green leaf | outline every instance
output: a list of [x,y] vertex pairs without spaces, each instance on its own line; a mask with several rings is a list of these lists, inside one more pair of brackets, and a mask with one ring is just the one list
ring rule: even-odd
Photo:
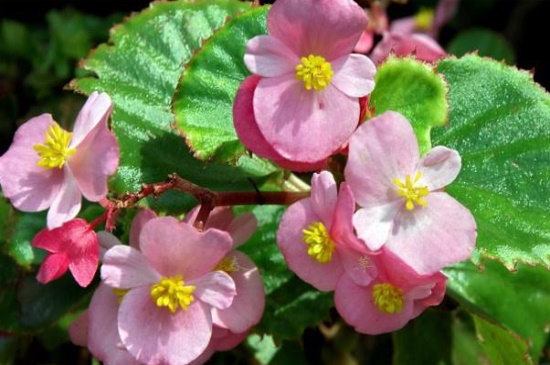
[[[497,262],[488,261],[483,271],[468,262],[459,264],[445,270],[445,274],[449,276],[448,285],[448,293],[468,309],[481,316],[486,317],[513,331],[522,338],[524,342],[530,344],[529,353],[536,363],[547,340],[547,330],[550,324],[550,272],[544,268],[520,265],[516,272],[510,272]],[[503,337],[502,333],[485,326],[482,331],[495,332],[494,336]],[[510,356],[519,356],[520,345],[511,350]],[[494,351],[496,344],[484,344],[486,350]],[[487,352],[490,357],[495,354]]]
[[46,212],[40,212],[36,213],[19,213],[18,216],[17,223],[15,223],[15,230],[8,244],[10,254],[16,261],[20,265],[29,269],[32,264],[40,263],[45,255],[45,251],[32,247],[31,243],[34,237],[38,232],[46,227]]
[[446,97],[447,89],[445,82],[428,64],[418,61],[413,58],[399,58],[391,57],[378,67],[375,79],[376,86],[370,97],[370,107],[375,109],[375,114],[377,115],[389,110],[397,111],[402,114],[410,121],[417,136],[421,155],[431,149],[430,130],[436,126],[442,126],[447,122],[448,106]]
[[189,64],[179,86],[173,103],[177,126],[183,131],[196,157],[203,159],[209,159],[216,155],[223,160],[230,160],[244,153],[244,146],[240,143],[234,130],[232,113],[234,97],[242,81],[250,74],[243,62],[246,42],[254,36],[266,33],[266,23],[267,7],[261,7],[231,21],[221,30],[215,34]]
[[[171,103],[186,65],[214,32],[225,25],[228,18],[250,9],[250,3],[225,0],[212,1],[201,1],[190,3],[183,1],[153,3],[149,9],[131,17],[124,23],[114,28],[109,43],[99,46],[83,63],[83,68],[94,75],[75,80],[71,86],[86,93],[98,90],[109,93],[115,104],[112,120],[112,128],[119,142],[121,154],[120,167],[111,182],[111,189],[119,193],[139,190],[142,183],[162,181],[171,173],[175,172],[199,185],[216,190],[253,190],[248,178],[258,179],[276,171],[272,165],[258,159],[250,160],[240,168],[214,165],[206,166],[194,158],[185,143],[184,138],[175,131]],[[187,197],[183,200],[180,194],[163,199],[164,209],[182,212],[192,204],[193,200]]]
[[485,350],[488,357],[493,365],[507,365],[534,364],[528,354],[528,346],[525,340],[523,340],[516,334],[499,326],[474,315],[474,320],[478,337]]
[[394,345],[394,365],[439,365],[452,364],[451,354],[452,336],[452,325],[453,319],[450,312],[443,312],[439,309],[430,309],[409,323],[402,329],[393,333]]
[[323,320],[328,318],[329,310],[333,305],[332,293],[322,293],[301,280],[288,269],[276,242],[276,234],[278,225],[285,208],[280,206],[258,206],[252,210],[258,220],[258,229],[246,244],[238,248],[248,255],[256,263],[260,270],[266,290],[266,306],[263,318],[256,328],[257,332],[271,334],[276,341],[284,339],[296,339],[300,338],[305,328],[316,325]]
[[433,129],[433,143],[456,149],[462,157],[462,169],[456,181],[447,188],[448,192],[473,212],[477,225],[478,233],[476,259],[488,258],[500,261],[511,270],[519,262],[550,266],[550,97],[542,88],[534,83],[530,74],[488,59],[471,55],[458,59],[447,59],[440,62],[438,68],[449,84],[449,93],[451,109],[449,127]]
[[452,363],[455,365],[490,364],[477,337],[476,336],[472,317],[464,311],[458,311],[452,329],[452,344],[453,348],[452,355]]
[[512,47],[506,39],[500,34],[488,29],[469,29],[458,34],[450,43],[447,48],[448,52],[456,56],[462,56],[467,53],[476,51],[481,56],[491,57],[497,60],[502,60],[509,64],[514,64],[515,58],[514,52]]

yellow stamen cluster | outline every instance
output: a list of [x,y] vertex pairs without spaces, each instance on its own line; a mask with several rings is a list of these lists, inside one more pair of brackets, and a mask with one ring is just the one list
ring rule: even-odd
[[303,241],[309,246],[307,251],[310,256],[321,263],[326,263],[331,261],[333,252],[335,248],[334,241],[330,237],[324,224],[320,222],[313,222],[308,228],[303,230]]
[[151,287],[150,292],[152,298],[155,304],[159,307],[168,307],[173,314],[177,311],[178,307],[186,311],[188,307],[194,300],[194,296],[191,294],[195,291],[195,286],[186,286],[181,276],[177,276],[169,278],[164,277],[156,284]]
[[421,8],[419,12],[416,14],[414,18],[416,27],[418,30],[426,31],[430,30],[433,24],[434,20],[434,10],[430,8]]
[[37,165],[46,169],[62,168],[67,160],[76,150],[73,148],[69,149],[69,146],[72,134],[64,130],[56,124],[49,127],[46,133],[44,144],[35,144],[33,147],[41,158],[38,162]]
[[427,186],[416,186],[416,183],[422,178],[422,174],[419,170],[412,179],[410,175],[406,175],[406,176],[404,181],[396,178],[392,181],[398,188],[398,194],[406,200],[406,209],[410,211],[414,209],[415,204],[423,206],[427,206],[428,205],[427,201],[423,200],[422,198],[428,195],[429,191]]
[[396,287],[389,283],[382,284],[377,284],[373,285],[372,293],[373,299],[375,305],[382,313],[392,314],[398,313],[402,312],[404,299],[403,292],[401,289]]
[[241,270],[235,257],[225,257],[214,269],[214,271],[222,271],[228,274],[232,274],[230,273]]
[[331,63],[326,61],[325,57],[310,54],[308,57],[301,57],[301,63],[296,66],[296,79],[303,81],[306,90],[311,90],[312,88],[317,91],[321,91],[329,85],[333,74]]

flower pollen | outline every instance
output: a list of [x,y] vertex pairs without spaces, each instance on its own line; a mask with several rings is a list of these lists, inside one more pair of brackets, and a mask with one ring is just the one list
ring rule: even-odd
[[334,241],[330,237],[324,224],[320,222],[311,223],[308,228],[303,230],[303,241],[309,246],[307,251],[310,256],[321,263],[326,263],[331,261],[333,252],[335,248]]
[[35,144],[33,147],[41,158],[38,162],[37,165],[46,169],[62,168],[67,160],[76,150],[73,148],[69,149],[69,146],[72,134],[64,130],[56,124],[50,126],[46,133],[44,144]]
[[164,277],[156,284],[151,287],[150,293],[155,304],[159,307],[168,307],[173,315],[179,307],[185,311],[194,300],[194,296],[192,294],[196,287],[194,286],[186,286],[181,276],[181,275],[169,278]]
[[214,269],[214,271],[222,271],[228,274],[241,270],[235,257],[227,257],[223,259],[222,259]]
[[428,195],[429,191],[427,186],[416,186],[416,183],[420,180],[422,176],[422,172],[418,171],[412,179],[410,175],[406,175],[404,181],[396,178],[392,182],[399,188],[397,193],[406,200],[406,209],[410,211],[414,209],[415,204],[423,206],[427,206],[428,205],[427,201],[423,200],[422,198]]
[[326,61],[324,57],[311,54],[307,57],[301,57],[301,63],[296,66],[296,79],[303,81],[306,90],[311,90],[312,88],[317,91],[320,91],[326,88],[330,83],[333,73],[331,63]]
[[419,12],[416,14],[414,18],[416,27],[420,30],[425,31],[426,31],[430,30],[433,24],[434,20],[434,10],[430,8],[421,8]]
[[382,284],[374,284],[372,291],[373,300],[375,305],[380,311],[384,313],[391,314],[400,313],[403,308],[403,303],[404,299],[402,290],[396,287],[389,283]]

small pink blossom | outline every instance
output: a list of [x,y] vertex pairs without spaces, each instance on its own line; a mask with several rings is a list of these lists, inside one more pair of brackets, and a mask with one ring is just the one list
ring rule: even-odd
[[419,60],[427,62],[434,62],[448,55],[443,48],[433,39],[426,35],[422,34],[409,34],[393,31],[383,33],[383,38],[375,47],[370,55],[371,59],[377,64],[381,63],[391,54],[401,57],[412,55]]
[[231,305],[236,294],[235,282],[227,273],[214,269],[232,248],[232,239],[228,233],[215,229],[211,229],[201,232],[192,226],[170,217],[148,219],[139,233],[139,251],[129,246],[115,245],[106,252],[101,272],[104,283],[115,289],[127,290],[120,305],[117,318],[119,335],[123,345],[134,358],[146,364],[184,364],[193,361],[205,351],[212,335],[212,308],[225,309]]
[[385,7],[377,2],[372,2],[369,9],[365,9],[368,19],[367,27],[362,33],[354,49],[354,52],[362,53],[366,53],[370,51],[374,44],[374,36],[377,34],[381,34],[387,30],[389,23]]
[[371,264],[371,252],[367,250],[364,244],[356,238],[352,225],[352,218],[355,208],[355,202],[351,190],[347,184],[343,182],[338,195],[336,183],[331,173],[324,171],[313,175],[311,197],[299,201],[291,205],[282,217],[277,234],[277,242],[290,269],[302,279],[322,291],[329,291],[334,290],[339,279],[344,273],[360,285],[367,285],[376,275],[376,267]]
[[417,140],[411,125],[401,114],[394,112],[386,112],[361,125],[351,138],[349,144],[349,158],[345,170],[346,179],[360,207],[353,217],[353,224],[359,237],[364,240],[368,248],[374,251],[384,247],[401,259],[421,275],[428,275],[437,272],[447,265],[469,258],[474,248],[476,239],[476,223],[470,211],[445,192],[444,187],[454,181],[461,168],[461,160],[457,151],[440,146],[434,148],[420,159]]
[[18,210],[30,212],[42,211],[48,208],[47,224],[50,229],[56,228],[75,217],[80,210],[82,195],[90,201],[97,202],[107,195],[107,178],[115,172],[118,166],[119,154],[116,138],[107,128],[107,120],[112,110],[112,102],[107,94],[94,92],[90,96],[76,118],[73,134],[65,131],[55,122],[50,114],[45,114],[32,118],[19,128],[9,149],[0,159],[0,183],[4,194]]
[[367,95],[374,89],[375,65],[365,56],[351,53],[366,25],[367,19],[361,8],[351,0],[278,0],[272,7],[268,15],[267,24],[269,35],[258,36],[248,42],[244,59],[246,65],[251,72],[261,77],[253,91],[253,119],[249,114],[249,107],[235,106],[234,117],[236,122],[245,117],[251,127],[243,128],[240,137],[246,139],[247,129],[253,130],[254,136],[261,135],[262,143],[269,147],[269,153],[275,152],[279,159],[308,164],[319,163],[336,151],[345,143],[358,124],[360,111],[358,98]]
[[99,246],[97,234],[93,229],[85,220],[79,219],[74,219],[65,223],[60,227],[52,230],[44,229],[39,232],[33,239],[32,246],[43,249],[49,252],[42,263],[37,276],[38,281],[45,284],[60,277],[68,270],[69,270],[79,285],[85,287],[89,285],[93,278],[97,269],[99,262]]
[[419,275],[406,265],[398,258],[389,252],[384,252],[376,258],[378,270],[378,276],[366,286],[359,285],[345,275],[339,280],[334,297],[336,309],[347,323],[353,326],[358,332],[373,335],[395,331],[403,327],[410,320],[421,314],[426,307],[438,305],[444,297],[446,280],[445,276],[440,273],[427,276]]

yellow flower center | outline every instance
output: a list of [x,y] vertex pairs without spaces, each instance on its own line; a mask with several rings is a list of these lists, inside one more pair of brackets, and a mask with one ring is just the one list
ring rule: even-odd
[[130,290],[125,289],[121,289],[113,288],[112,291],[117,297],[117,302],[119,305],[122,301],[124,297],[128,292]]
[[179,307],[184,310],[187,310],[188,306],[194,301],[194,296],[191,294],[195,291],[195,286],[186,286],[181,276],[177,276],[169,278],[164,277],[156,284],[151,287],[150,294],[155,304],[159,307],[168,307],[172,313],[175,313]]
[[46,169],[61,168],[63,167],[69,156],[75,153],[75,148],[69,149],[70,140],[71,140],[72,133],[65,131],[56,124],[49,126],[45,136],[45,142],[42,144],[35,144],[33,147],[41,158],[38,162],[37,165]]
[[324,224],[320,222],[313,222],[308,228],[303,230],[303,240],[308,246],[308,255],[309,255],[320,263],[326,263],[331,261],[333,252],[335,248],[334,241],[330,237]]
[[327,87],[329,84],[333,74],[331,63],[326,61],[325,57],[310,54],[308,57],[301,57],[301,63],[296,66],[296,79],[303,81],[305,89],[308,90],[315,89],[316,91],[320,91]]
[[379,310],[384,313],[391,314],[399,313],[402,311],[404,299],[402,290],[396,287],[389,283],[382,284],[375,284],[373,287],[372,292],[374,303]]
[[428,204],[425,200],[421,199],[429,194],[428,187],[423,185],[419,186],[416,185],[422,176],[422,172],[418,171],[412,179],[410,175],[406,175],[405,180],[395,179],[394,178],[393,182],[398,188],[398,194],[406,200],[406,209],[410,211],[414,209],[415,204],[423,206],[427,206]]
[[230,257],[225,257],[227,258],[222,259],[214,269],[214,271],[222,271],[228,274],[232,274],[230,273],[241,270],[235,257],[228,258]]
[[415,21],[416,29],[426,31],[430,30],[433,24],[434,18],[434,10],[430,8],[421,8],[419,12],[416,14],[414,19]]

